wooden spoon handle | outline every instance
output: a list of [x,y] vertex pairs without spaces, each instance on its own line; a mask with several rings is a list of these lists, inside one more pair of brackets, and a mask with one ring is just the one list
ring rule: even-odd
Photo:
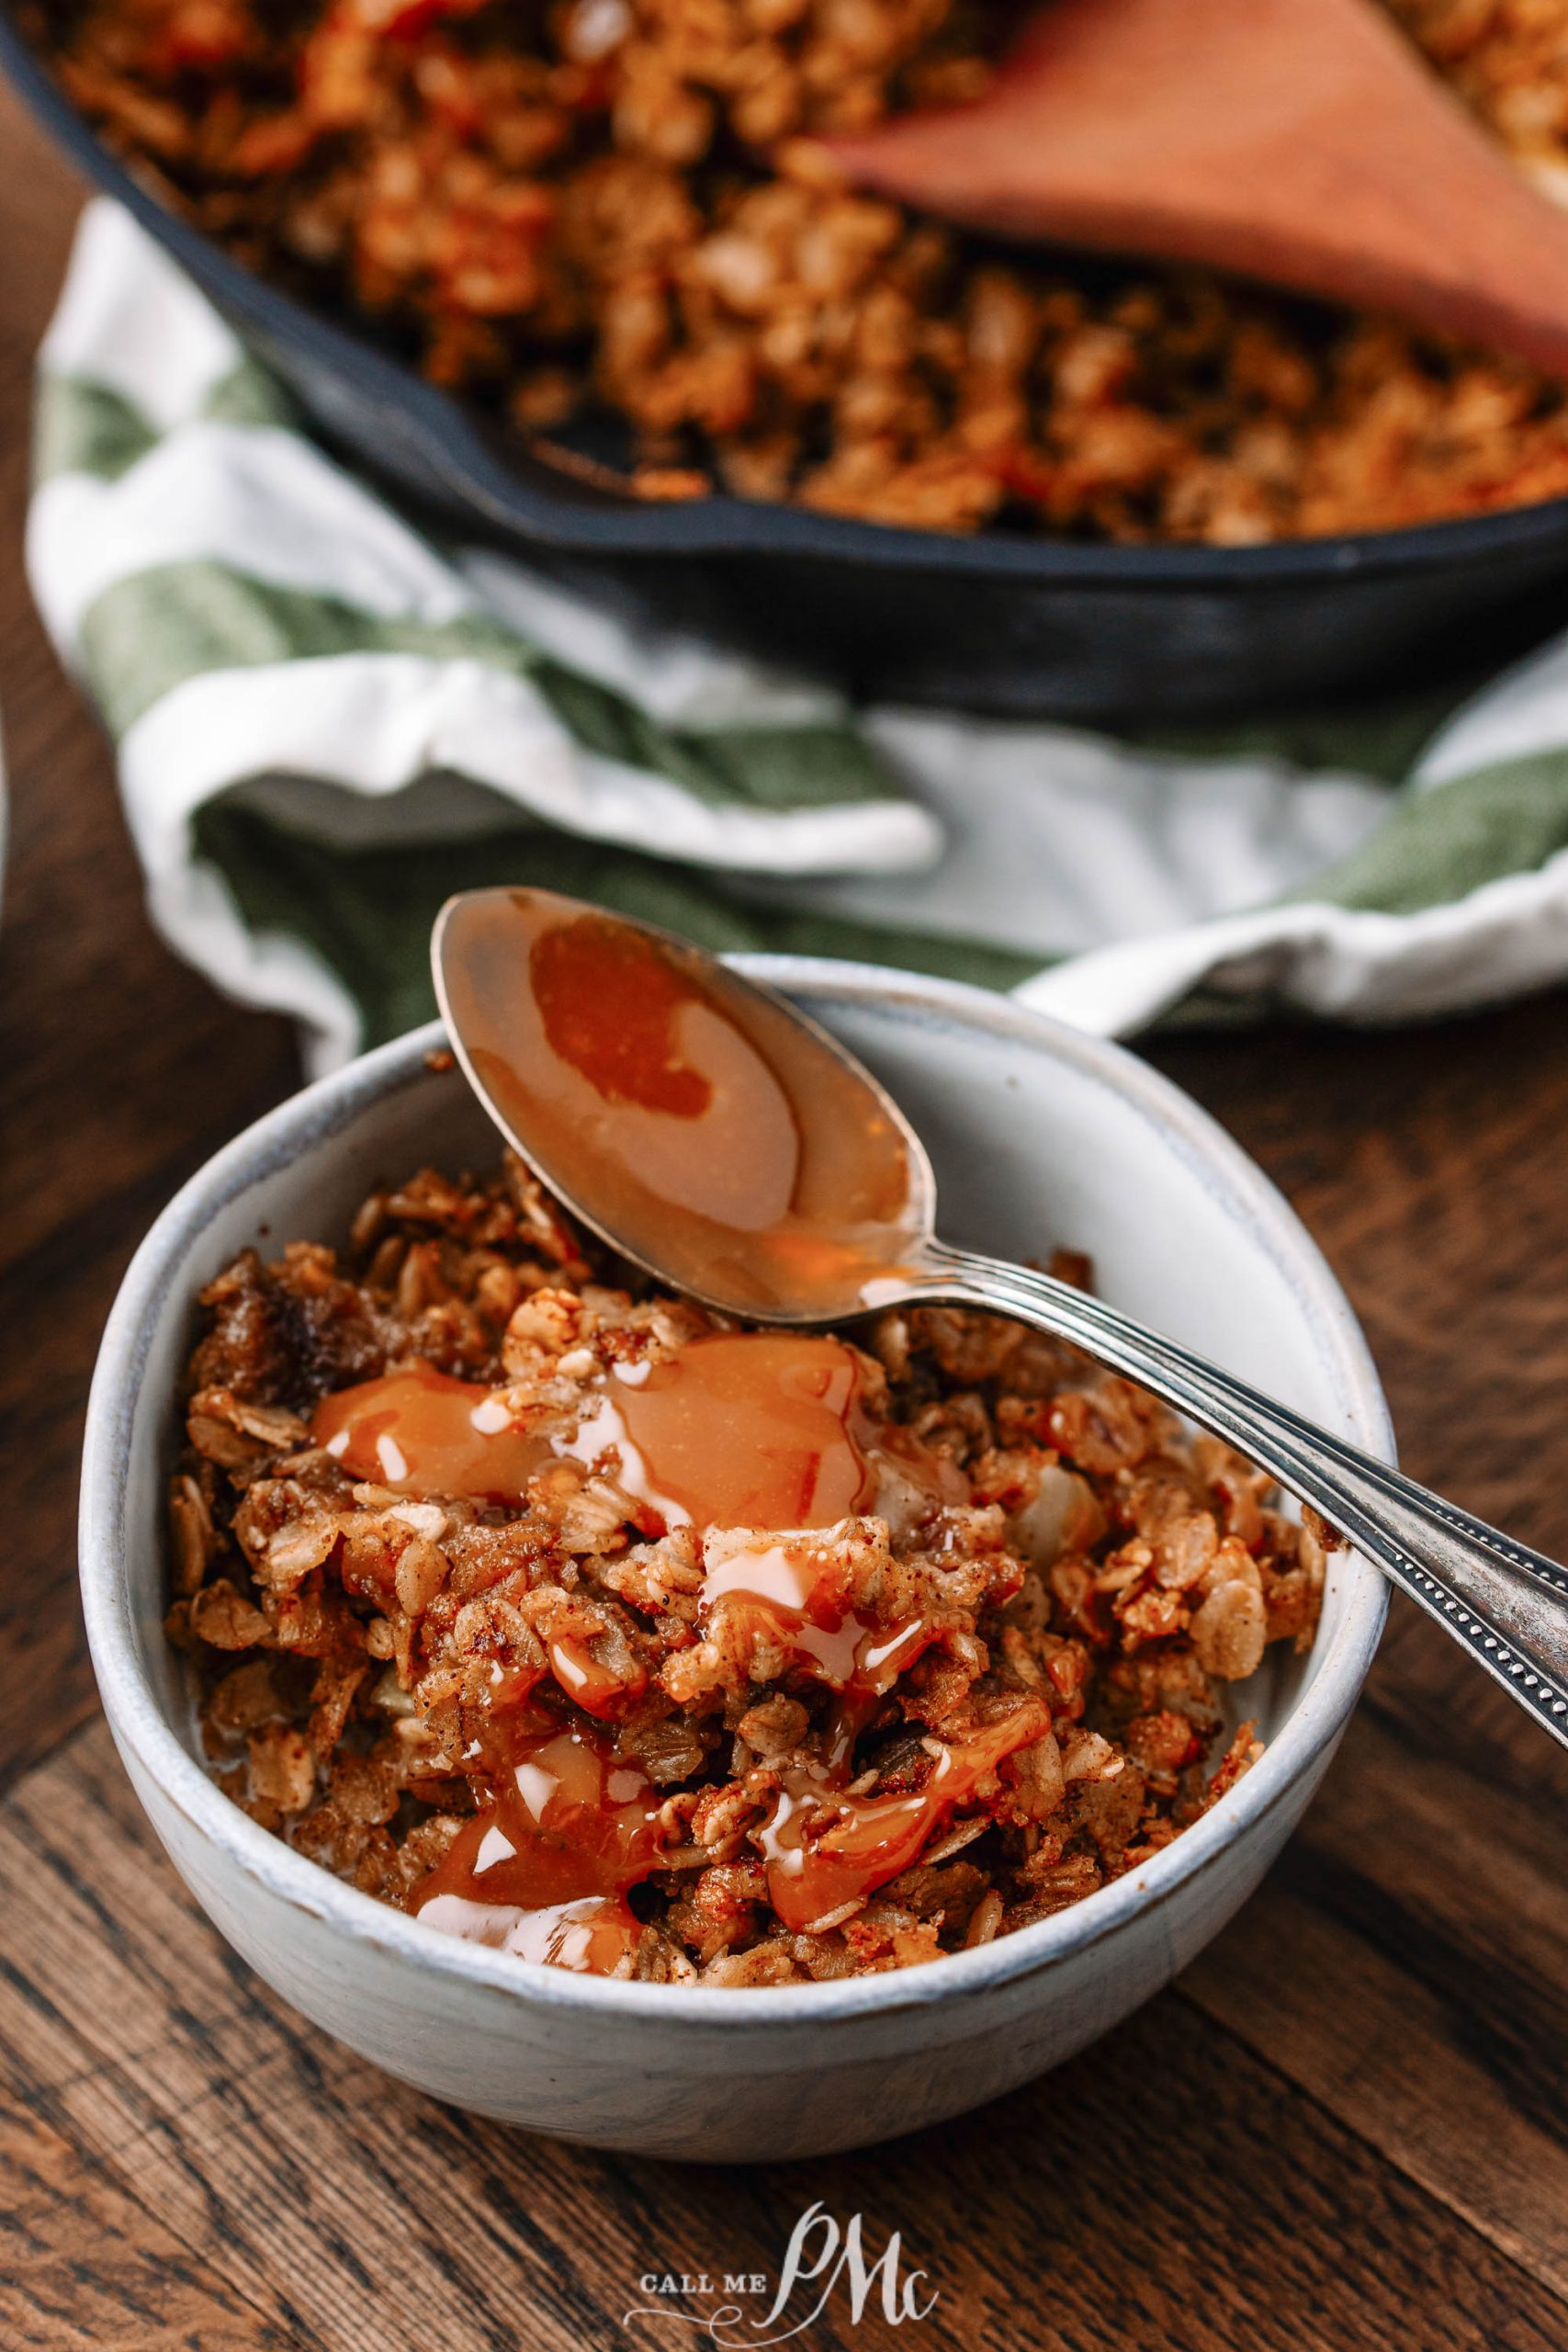
[[868,135],[827,142],[859,183],[986,230],[1126,254],[1220,266],[1300,290],[1401,315],[1440,332],[1512,350],[1551,372],[1568,375],[1568,217],[1531,187],[1371,0],[1056,0],[1031,26],[984,99],[951,113],[904,117]]

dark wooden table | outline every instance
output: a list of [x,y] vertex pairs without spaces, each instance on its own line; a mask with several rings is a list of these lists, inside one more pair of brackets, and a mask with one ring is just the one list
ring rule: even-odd
[[[98,1720],[74,1602],[73,1519],[81,1414],[98,1331],[123,1265],[156,1207],[214,1147],[297,1082],[285,1025],[231,1008],[172,958],[148,926],[102,741],[43,643],[19,572],[31,359],[61,270],[78,191],[0,96],[0,695],[13,780],[13,830],[0,957],[0,2346],[356,2352],[527,2352],[706,2342],[689,2323],[622,2324],[645,2273],[777,2272],[793,2221],[816,2198],[879,2249],[892,2230],[941,2301],[895,2335],[874,2304],[856,2326],[841,2296],[797,2341],[806,2346],[1069,2347],[1071,2352],[1562,2351],[1568,2333],[1568,1762],[1401,1603],[1358,1718],[1305,1827],[1261,1894],[1182,1983],[1074,2064],[979,2116],[872,2154],[750,2174],[657,2166],[552,2146],[439,2109],[314,2039],[211,1937],[150,1841]],[[1156,1057],[1258,1156],[1321,1237],[1372,1338],[1411,1469],[1561,1557],[1568,1547],[1568,998],[1558,995],[1470,1021],[1399,1035],[1269,1033],[1162,1045]]]

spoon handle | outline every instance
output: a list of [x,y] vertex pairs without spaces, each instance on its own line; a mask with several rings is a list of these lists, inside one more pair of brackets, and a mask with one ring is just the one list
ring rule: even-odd
[[1563,1745],[1568,1747],[1568,1570],[1471,1516],[1378,1460],[1088,1294],[1038,1272],[933,1243],[921,1261],[919,1297],[1001,1312],[1072,1342],[1230,1443],[1325,1518],[1444,1628]]

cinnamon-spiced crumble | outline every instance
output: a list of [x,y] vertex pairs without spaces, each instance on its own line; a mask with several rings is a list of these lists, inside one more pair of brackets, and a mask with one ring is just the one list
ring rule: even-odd
[[[1399,526],[1568,495],[1568,411],[1562,388],[1523,364],[1212,274],[996,246],[832,181],[809,134],[861,130],[899,108],[954,103],[977,91],[1022,10],[1018,0],[22,0],[22,13],[77,106],[166,198],[244,261],[331,310],[350,304],[439,382],[502,409],[520,431],[626,464],[647,497],[692,497],[712,486],[888,524],[962,531],[995,525],[1090,539],[1251,542]],[[1568,0],[1387,0],[1401,27],[1527,171],[1558,195],[1568,181]]]
[[762,1985],[904,1967],[1041,1920],[1147,1860],[1234,1782],[1260,1751],[1253,1724],[1224,1731],[1224,1690],[1255,1672],[1269,1642],[1311,1643],[1324,1574],[1318,1537],[1280,1515],[1267,1481],[1217,1441],[1190,1438],[1152,1398],[1040,1336],[990,1317],[930,1308],[888,1314],[843,1336],[749,1330],[628,1277],[577,1237],[518,1164],[457,1182],[427,1170],[365,1202],[344,1250],[296,1241],[271,1266],[249,1250],[206,1289],[185,1399],[188,1444],[173,1482],[174,1638],[196,1662],[205,1747],[223,1787],[262,1824],[339,1875],[446,1931],[565,1967],[692,1984]]

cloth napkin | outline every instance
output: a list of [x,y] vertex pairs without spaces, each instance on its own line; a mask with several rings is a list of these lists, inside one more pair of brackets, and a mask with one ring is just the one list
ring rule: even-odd
[[637,631],[491,552],[437,542],[314,443],[278,387],[129,216],[103,199],[89,206],[40,362],[28,573],[47,627],[107,726],[154,918],[175,948],[235,997],[297,1015],[317,1070],[428,1015],[427,928],[445,894],[485,881],[535,881],[660,921],[716,948],[768,947],[895,964],[989,984],[1091,1031],[1125,1034],[1163,1017],[1242,1017],[1281,1006],[1357,1022],[1427,1018],[1544,985],[1568,971],[1568,640],[1464,698],[1440,683],[1424,701],[1138,744],[1063,727],[847,704],[823,687],[702,645]]

